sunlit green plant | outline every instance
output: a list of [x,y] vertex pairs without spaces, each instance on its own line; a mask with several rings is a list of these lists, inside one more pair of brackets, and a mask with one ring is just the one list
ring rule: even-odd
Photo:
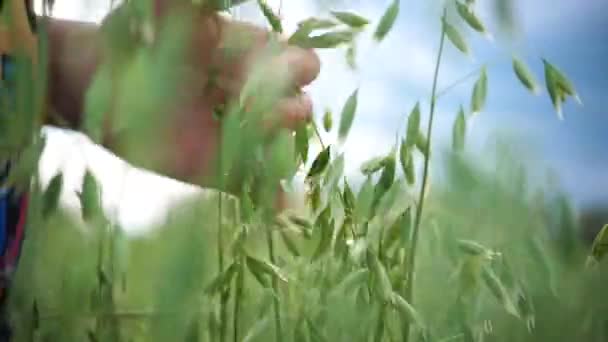
[[[153,340],[222,341],[323,341],[346,340],[402,341],[561,340],[600,340],[607,337],[601,314],[608,311],[597,288],[605,281],[606,227],[598,236],[589,254],[575,241],[571,210],[563,197],[550,201],[554,188],[527,189],[524,170],[502,169],[500,173],[485,172],[465,156],[468,118],[485,110],[490,70],[485,66],[479,69],[468,106],[460,104],[452,132],[452,151],[445,152],[446,183],[429,190],[431,156],[441,152],[433,147],[433,122],[440,93],[437,82],[446,41],[465,54],[471,51],[458,26],[448,20],[447,10],[455,10],[458,18],[479,34],[488,34],[474,1],[448,1],[439,23],[442,27],[428,109],[416,103],[406,117],[406,124],[389,154],[372,158],[360,167],[364,182],[356,188],[344,175],[345,156],[340,150],[356,117],[360,90],[352,90],[337,119],[327,110],[322,117],[323,130],[338,137],[336,145],[326,145],[321,139],[316,122],[298,127],[293,135],[283,130],[266,137],[257,126],[281,91],[281,84],[264,83],[263,70],[254,70],[239,99],[217,110],[223,133],[216,183],[222,191],[182,204],[171,221],[153,237],[127,242],[120,229],[102,214],[99,186],[90,171],[85,174],[81,191],[82,223],[57,209],[63,175],[57,174],[43,190],[34,177],[31,216],[37,228],[28,238],[12,304],[19,340],[104,341]],[[172,92],[177,72],[172,63],[179,54],[185,28],[177,18],[159,37],[159,48],[150,50],[144,38],[133,45],[123,34],[133,20],[143,29],[150,14],[150,1],[140,1],[132,5],[107,28],[107,47],[111,57],[98,73],[87,97],[87,132],[100,142],[102,118],[114,98],[118,98],[115,110],[129,139],[122,141],[129,156],[146,164],[146,140],[154,137],[159,122],[144,115],[161,106],[158,95]],[[327,17],[303,20],[288,42],[310,48],[345,48],[345,59],[354,67],[357,36],[369,29],[380,44],[403,13],[400,0],[392,0],[383,15],[375,21],[348,11],[331,11]],[[273,205],[278,184],[291,181],[299,170],[305,174],[306,207],[277,213]],[[548,95],[561,118],[561,103],[568,97],[579,98],[573,84],[553,65],[543,59]],[[539,92],[538,82],[521,59],[513,57],[514,76],[533,93]],[[257,1],[275,34],[283,32],[280,18],[265,1]],[[563,226],[556,240],[548,232],[554,216]],[[313,136],[322,149],[314,158],[308,155]],[[129,90],[147,87],[149,96],[129,96]],[[506,154],[497,156],[513,166],[519,162]],[[416,157],[422,157],[422,175],[416,174]],[[561,335],[552,330],[567,326],[571,329]],[[428,122],[422,122],[421,111],[429,111]],[[272,56],[274,39],[267,53]],[[85,235],[77,227],[89,228]],[[555,310],[567,318],[555,317]],[[118,97],[117,89],[127,90]]]

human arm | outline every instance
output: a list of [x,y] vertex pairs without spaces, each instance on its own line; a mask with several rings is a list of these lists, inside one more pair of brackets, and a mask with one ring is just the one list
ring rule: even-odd
[[[212,117],[212,111],[215,106],[237,96],[242,85],[251,59],[267,40],[268,32],[245,23],[232,21],[219,17],[206,16],[198,18],[192,37],[188,64],[192,63],[200,77],[204,78],[210,64],[218,63],[221,59],[216,55],[224,37],[219,32],[238,31],[252,34],[254,44],[230,63],[221,63],[217,65],[227,86],[219,91],[197,95],[182,103],[178,103],[167,114],[172,120],[173,134],[164,141],[175,151],[170,154],[172,159],[166,161],[164,168],[155,171],[189,183],[200,172],[210,172],[220,140],[220,126]],[[49,99],[55,114],[50,117],[58,117],[75,130],[81,127],[85,94],[96,71],[103,61],[102,40],[98,25],[55,19],[51,19],[48,26],[50,47],[49,78]],[[285,45],[282,53],[274,62],[287,68],[294,88],[301,88],[314,80],[319,72],[319,60],[313,51]],[[310,99],[304,93],[298,95],[284,98],[277,103],[277,107],[282,116],[284,125],[292,128],[299,122],[309,120],[312,113],[312,105]]]

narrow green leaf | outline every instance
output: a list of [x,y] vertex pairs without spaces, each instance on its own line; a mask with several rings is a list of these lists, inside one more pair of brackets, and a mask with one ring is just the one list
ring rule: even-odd
[[479,255],[469,255],[461,262],[458,268],[458,277],[459,283],[458,294],[461,298],[469,294],[478,293],[478,287],[481,275],[482,268],[485,262],[483,256]]
[[580,104],[581,102],[576,90],[575,90],[574,86],[570,80],[565,76],[565,74],[556,67],[545,60],[543,60],[545,64],[553,71],[555,79],[557,85],[562,91],[564,93],[575,98],[576,101]]
[[301,255],[296,244],[291,238],[285,230],[281,229],[279,230],[280,234],[285,245],[289,252],[294,256],[298,257]]
[[275,32],[282,33],[283,29],[280,18],[278,17],[266,2],[265,0],[257,0],[258,4],[259,7],[271,26],[273,31]]
[[263,273],[265,273],[280,280],[284,282],[288,282],[288,278],[282,272],[279,267],[268,262],[259,260],[248,255],[246,259],[248,265],[251,269],[255,269]]
[[331,130],[333,125],[332,114],[330,110],[326,110],[323,117],[323,125],[326,132],[329,133]]
[[205,292],[210,295],[221,292],[229,286],[238,268],[238,264],[233,262],[229,267],[215,277],[205,289]]
[[88,221],[95,217],[99,214],[102,207],[101,204],[101,194],[99,186],[95,178],[88,168],[85,173],[83,178],[82,189],[79,198],[80,198],[82,218],[86,221]]
[[378,291],[378,294],[383,301],[387,302],[391,301],[393,292],[390,278],[386,270],[378,258],[371,249],[367,249],[366,254],[367,259],[367,263],[375,278],[378,282],[379,287],[377,287]]
[[313,31],[323,29],[327,29],[335,27],[337,23],[331,20],[314,18],[315,17],[311,17],[298,23],[298,27],[296,31],[289,37],[288,42],[290,45],[294,45],[299,46],[303,44],[308,40],[309,36]]
[[500,302],[508,313],[516,317],[521,318],[520,314],[509,293],[502,282],[494,272],[488,267],[484,267],[482,272],[482,276],[486,285],[499,302]]
[[400,214],[398,218],[393,223],[389,228],[385,234],[383,245],[386,250],[390,249],[393,246],[397,243],[402,247],[406,247],[409,243],[409,237],[411,225],[410,212],[409,206],[404,212]]
[[484,107],[486,102],[487,92],[487,74],[486,69],[484,66],[481,71],[480,75],[474,86],[472,95],[471,100],[471,110],[472,114],[476,114],[480,112]]
[[345,277],[332,289],[332,293],[337,294],[348,294],[355,290],[359,286],[365,283],[369,276],[369,270],[366,268],[360,268],[350,273]]
[[393,27],[399,14],[400,8],[400,0],[393,0],[393,1],[386,10],[380,20],[378,24],[374,33],[374,39],[379,42],[383,40],[387,35]]
[[415,172],[415,167],[413,157],[414,156],[410,153],[408,156],[408,160],[405,171],[405,176],[408,183],[408,184],[412,185],[414,184],[416,179]]
[[344,183],[344,188],[342,194],[342,198],[345,210],[348,212],[346,213],[352,213],[355,207],[355,198],[351,188],[350,187],[348,183],[345,178]]
[[306,228],[300,225],[294,224],[286,215],[282,214],[277,217],[275,222],[281,230],[288,231],[297,234],[306,238],[310,238],[312,228]]
[[373,157],[366,161],[361,165],[360,170],[362,174],[367,176],[371,175],[380,170],[384,167],[386,160],[386,156],[375,156],[377,157]]
[[388,185],[389,186],[383,193],[381,197],[378,202],[374,215],[383,218],[387,218],[392,219],[393,215],[389,215],[394,206],[396,202],[403,190],[403,182],[398,179]]
[[535,311],[534,306],[532,302],[532,298],[526,293],[521,285],[517,295],[516,303],[519,311],[521,315],[525,322],[529,332],[533,332],[535,325]]
[[467,23],[470,27],[476,31],[485,34],[486,30],[482,22],[472,10],[470,7],[456,0],[457,10],[459,14]]
[[321,204],[321,191],[320,186],[317,182],[316,184],[312,184],[312,185],[310,189],[307,193],[307,201],[310,206],[312,210],[316,212],[320,208]]
[[296,151],[303,163],[306,163],[308,159],[309,143],[309,139],[308,130],[305,125],[301,124],[297,126],[295,134],[295,145]]
[[322,256],[327,252],[328,252],[331,246],[332,234],[333,220],[332,223],[326,226],[321,228],[321,236],[315,252],[313,253],[312,260],[316,260]]
[[420,127],[421,118],[419,102],[418,101],[410,113],[408,119],[406,142],[407,146],[411,146],[415,145],[415,144]]
[[608,252],[608,225],[606,223],[600,231],[596,236],[593,242],[591,249],[590,257],[597,262],[601,261]]
[[405,174],[405,171],[407,167],[409,156],[411,153],[409,146],[407,144],[405,139],[402,139],[399,152],[400,154],[400,159],[399,159],[402,170]]
[[443,20],[443,25],[445,33],[448,38],[456,48],[462,52],[467,55],[469,54],[469,48],[464,38],[460,33],[453,25],[449,24],[445,18]]
[[336,11],[332,11],[331,14],[337,19],[343,23],[353,28],[361,28],[369,24],[369,21],[365,18],[357,14],[352,12]]
[[357,199],[355,210],[355,222],[362,223],[368,219],[371,212],[374,190],[371,178],[369,176],[362,186],[358,194]]
[[424,327],[424,324],[420,314],[419,314],[415,308],[396,292],[391,292],[391,302],[394,307],[398,310],[404,319],[415,324],[419,327]]
[[315,251],[313,254],[312,259],[315,260],[322,256],[330,249],[333,232],[334,222],[331,216],[331,208],[332,207],[328,206],[319,214],[315,223],[315,230],[320,232],[319,242]]
[[458,247],[464,252],[471,255],[485,255],[489,254],[490,250],[490,249],[484,246],[478,242],[470,240],[458,240],[457,243]]
[[327,167],[329,163],[330,155],[330,147],[332,146],[328,146],[318,154],[316,158],[313,162],[309,171],[306,178],[308,179],[316,176],[322,173]]
[[265,279],[265,274],[260,268],[253,265],[247,259],[246,263],[250,272],[254,277],[259,284],[264,288],[270,288],[270,283],[266,277]]
[[517,77],[522,84],[530,91],[534,94],[538,94],[540,89],[536,79],[533,75],[529,69],[522,60],[516,57],[513,57],[513,69]]
[[563,118],[561,105],[565,100],[565,96],[562,89],[558,84],[556,72],[554,67],[550,63],[543,59],[545,74],[545,83],[553,105],[557,113],[559,119],[562,120]]
[[408,207],[406,211],[402,215],[400,218],[399,223],[401,227],[401,242],[403,246],[409,246],[411,242],[410,239],[411,239],[412,217],[412,208]]
[[254,204],[250,196],[249,191],[245,190],[240,194],[239,204],[240,206],[240,216],[242,220],[247,221],[251,220],[255,213],[255,209]]
[[400,148],[400,164],[403,172],[405,176],[406,180],[409,185],[413,185],[415,182],[415,167],[411,151],[411,147],[407,143],[405,139],[403,139]]
[[381,191],[376,195],[382,195],[386,190],[390,188],[393,183],[395,178],[396,164],[395,156],[396,152],[396,148],[393,148],[388,156],[385,157],[384,163],[383,170],[377,183],[378,187],[377,189]]
[[43,195],[43,203],[42,214],[43,218],[47,218],[57,210],[62,189],[63,185],[63,173],[60,172],[51,179]]
[[357,108],[358,102],[358,89],[356,89],[348,98],[343,107],[341,114],[338,136],[339,140],[344,141],[348,134],[352,125]]
[[572,83],[568,79],[560,70],[546,60],[542,59],[545,69],[545,76],[546,84],[551,100],[560,120],[563,119],[561,104],[566,101],[567,96],[572,96],[578,104],[582,104],[582,102]]
[[327,191],[333,192],[335,187],[337,186],[340,179],[343,176],[345,160],[344,158],[344,154],[340,154],[339,156],[335,158],[328,168],[325,179],[325,186],[327,189]]
[[420,130],[416,136],[416,139],[415,144],[418,150],[426,157],[428,157],[427,154],[429,152],[427,147],[428,145],[428,141],[423,132],[421,131]]
[[292,43],[303,48],[316,49],[328,49],[335,48],[341,45],[349,43],[354,40],[355,34],[351,31],[333,31],[314,36],[300,37]]
[[294,213],[290,213],[292,214],[288,215],[288,219],[294,224],[300,227],[305,230],[311,230],[313,225],[311,221],[304,217],[298,215]]
[[337,24],[335,21],[327,19],[321,19],[313,17],[311,17],[298,23],[298,27],[301,28],[306,28],[311,30],[326,29],[332,28],[336,26]]
[[456,119],[454,123],[452,135],[453,137],[453,149],[457,151],[464,149],[466,132],[466,120],[463,107],[461,106],[458,114]]

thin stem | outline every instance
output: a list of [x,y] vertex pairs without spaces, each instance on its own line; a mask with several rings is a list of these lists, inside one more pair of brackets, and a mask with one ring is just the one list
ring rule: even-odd
[[320,143],[323,150],[325,149],[325,145],[322,139],[316,123],[313,120],[312,124],[316,135]]
[[[223,272],[224,268],[224,256],[223,243],[224,239],[223,235],[222,208],[223,203],[222,199],[223,197],[221,192],[218,192],[218,234],[217,238],[218,248],[218,266],[219,268],[218,273]],[[220,342],[224,342],[226,338],[227,330],[227,323],[226,325],[227,317],[227,299],[229,294],[229,290],[225,290],[220,293]]]
[[223,233],[222,224],[223,226],[222,217],[222,212],[223,208],[222,199],[222,194],[218,193],[219,198],[218,199],[218,255],[219,271],[222,272],[223,270],[224,265],[223,240]]
[[234,342],[239,342],[239,313],[241,312],[240,308],[241,304],[241,300],[244,284],[244,261],[242,257],[240,263],[240,269],[236,280],[235,295],[233,319]]
[[447,93],[454,88],[461,84],[465,82],[469,79],[478,74],[483,67],[484,66],[481,66],[477,68],[468,73],[462,77],[458,79],[443,89],[441,91],[437,92],[436,99],[438,99]]
[[[280,305],[278,297],[278,282],[276,277],[272,277],[272,287],[275,294],[273,298],[274,313],[275,327],[275,341],[283,341],[282,334],[282,328],[280,310]],[[271,263],[275,264],[274,241],[273,243],[272,231],[267,228],[266,232],[268,248],[269,252],[269,256]]]
[[384,328],[385,326],[385,312],[383,308],[381,307],[376,325],[376,329],[374,335],[374,342],[381,342],[383,339],[384,334],[385,330]]
[[449,85],[442,89],[443,90],[438,91],[435,97],[435,100],[437,100],[453,89],[465,82],[474,76],[478,75],[481,70],[485,67],[487,67],[490,65],[497,63],[497,61],[493,61],[493,62],[483,64],[456,80]]
[[[429,118],[427,130],[427,140],[424,163],[422,183],[420,191],[414,226],[412,235],[411,248],[407,262],[407,268],[405,300],[413,305],[413,288],[414,284],[413,280],[415,273],[415,260],[421,220],[424,204],[424,197],[429,175],[430,154],[431,148],[433,120],[435,112],[437,84],[445,39],[445,30],[444,21],[446,17],[446,11],[445,8],[442,20],[442,29],[439,48],[434,73],[432,89],[431,93]],[[410,333],[410,324],[406,322],[403,332],[403,340],[408,342]]]

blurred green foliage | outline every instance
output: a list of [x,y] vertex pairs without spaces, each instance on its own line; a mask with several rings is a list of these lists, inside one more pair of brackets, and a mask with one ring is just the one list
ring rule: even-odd
[[[309,141],[317,126],[297,128],[295,136],[285,131],[264,136],[257,125],[279,94],[281,85],[250,83],[241,98],[228,104],[219,118],[226,141],[222,141],[218,185],[238,184],[231,196],[215,191],[180,205],[165,224],[153,234],[139,239],[127,239],[123,231],[100,213],[99,186],[89,173],[82,188],[83,221],[56,207],[55,187],[40,188],[37,177],[32,177],[28,232],[10,300],[10,307],[17,341],[268,341],[420,341],[605,341],[608,337],[608,303],[603,294],[607,279],[606,260],[595,254],[596,263],[585,265],[591,249],[580,242],[575,215],[566,198],[552,186],[531,187],[527,177],[535,165],[523,165],[508,142],[493,152],[491,172],[466,154],[466,114],[461,105],[454,131],[454,150],[442,151],[431,148],[431,129],[423,133],[419,104],[410,113],[406,131],[387,155],[372,159],[361,168],[365,181],[362,186],[352,188],[344,177],[344,157],[340,144],[325,146],[317,156],[309,156]],[[145,27],[146,3],[131,6],[108,27],[106,47],[113,57],[99,69],[87,99],[88,132],[95,136],[107,107],[114,103],[115,115],[125,121],[121,132],[126,149],[145,163],[150,154],[149,140],[157,138],[150,118],[170,100],[181,71],[173,64],[183,47],[185,29],[178,17],[161,36],[154,50],[141,41],[126,44],[124,31],[132,19]],[[302,22],[293,43],[320,48],[351,47],[363,23],[385,38],[399,10],[396,0],[376,22],[343,12],[326,19],[313,18]],[[279,181],[292,180],[298,169],[306,174],[306,207],[277,213],[273,204]],[[339,125],[323,124],[326,130],[344,140],[357,113],[357,97],[365,95],[355,91],[344,105]],[[433,188],[421,186],[431,173],[414,174],[414,156],[428,162],[431,155],[443,160],[441,182],[429,181]],[[553,81],[546,84],[562,98],[576,92],[563,84],[565,77],[552,68]],[[474,111],[483,110],[487,86],[483,69],[473,102]],[[272,21],[278,18],[261,1],[263,13]],[[313,35],[316,30],[336,27],[332,34]],[[526,87],[530,85],[523,72],[516,75]],[[246,108],[243,101],[255,95],[256,102]],[[116,81],[124,91],[118,96],[112,84]],[[413,279],[417,291],[407,288]],[[252,77],[251,82],[262,82],[264,78]]]

